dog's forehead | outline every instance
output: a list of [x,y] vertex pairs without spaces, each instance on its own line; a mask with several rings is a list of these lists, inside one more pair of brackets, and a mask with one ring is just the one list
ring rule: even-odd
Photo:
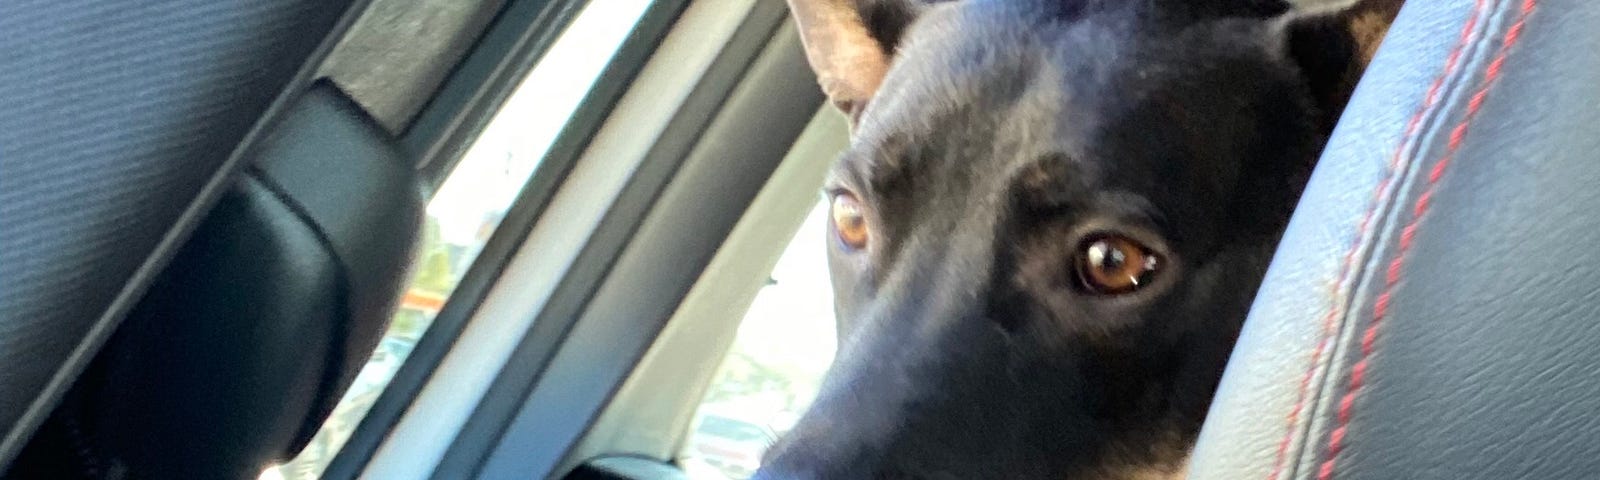
[[1074,72],[1087,72],[1063,54],[1071,49],[1049,37],[1063,34],[1040,26],[1037,20],[998,3],[980,9],[962,1],[937,5],[924,13],[901,41],[891,71],[872,100],[857,132],[853,158],[859,161],[894,161],[896,152],[883,152],[912,144],[927,145],[932,141],[945,144],[1005,142],[995,134],[1004,131],[996,123],[1029,123],[1036,129],[1063,121],[1062,114],[1078,108],[1068,94],[1084,89],[1067,87],[1065,76]]
[[1005,2],[943,3],[926,11],[904,37],[893,66],[859,126],[852,150],[840,167],[865,182],[914,169],[924,180],[945,176],[968,176],[970,168],[1007,167],[1005,161],[1021,156],[1059,153],[1073,159],[1079,136],[1102,117],[1096,98],[1108,96],[1097,91],[1112,82],[1120,48],[1129,42],[1113,40],[1121,32],[1089,22],[1047,18]]
[[1037,96],[1056,89],[1057,80],[1065,70],[1082,70],[1075,55],[1063,55],[1073,50],[1064,37],[1078,30],[1090,30],[1095,26],[1063,21],[1056,22],[1039,18],[1038,12],[1025,12],[1009,4],[993,2],[981,4],[955,2],[941,4],[926,11],[907,33],[897,51],[894,66],[873,102],[892,114],[935,115],[965,108],[995,108],[1026,93]]
[[[1161,118],[1192,120],[1194,115],[1213,115],[1222,104],[1250,102],[1233,96],[1254,94],[1216,82],[1218,64],[1234,64],[1228,75],[1291,77],[1275,61],[1274,51],[1256,38],[1266,23],[1260,19],[1157,24],[1130,20],[1126,12],[1052,10],[1036,2],[951,2],[929,8],[903,37],[894,65],[862,121],[848,162],[870,164],[852,166],[868,179],[888,171],[914,169],[922,176],[969,175],[972,170],[1017,167],[1016,162],[1051,155],[1074,159],[1087,158],[1084,150],[1105,147],[1098,140],[1114,129],[1145,128],[1152,135],[1175,134]],[[944,144],[946,162],[952,149],[965,150],[961,164],[942,169],[928,165],[896,165],[910,160],[896,156],[905,145]],[[1228,135],[1188,121],[1188,140]],[[923,155],[919,161],[935,161],[941,155]]]
[[[893,66],[874,102],[898,105],[913,111],[946,111],[971,104],[986,107],[1027,96],[1129,97],[1184,81],[1186,76],[1204,76],[1208,57],[1269,56],[1273,48],[1261,44],[1271,17],[1198,17],[1181,20],[1150,17],[1134,6],[1140,2],[1114,2],[1122,7],[1070,8],[1081,1],[1001,1],[946,2],[927,8],[901,39]],[[1079,108],[1097,108],[1078,102],[1058,105]]]

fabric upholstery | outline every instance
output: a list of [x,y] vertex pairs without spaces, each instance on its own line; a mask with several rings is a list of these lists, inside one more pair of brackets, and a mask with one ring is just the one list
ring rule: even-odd
[[[50,399],[40,395],[53,378],[70,379],[75,372],[62,370],[77,349],[93,350],[82,341],[90,331],[110,326],[107,310],[209,180],[350,4],[349,0],[151,0],[147,1],[11,0],[0,3],[0,96],[7,106],[0,110],[0,366],[0,426],[7,432],[0,449],[0,466],[48,411]],[[22,424],[18,423],[30,409],[35,414]]]

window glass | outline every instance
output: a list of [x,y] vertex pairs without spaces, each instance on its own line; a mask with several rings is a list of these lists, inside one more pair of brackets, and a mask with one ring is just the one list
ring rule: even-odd
[[260,480],[307,480],[319,477],[348,438],[431,323],[566,123],[651,1],[647,0],[592,0],[572,22],[486,126],[429,203],[414,276],[397,313],[373,355],[312,441],[293,461],[264,470]]
[[821,379],[832,360],[835,348],[835,324],[831,284],[828,278],[825,240],[826,202],[816,205],[791,241],[741,322],[736,338],[700,406],[679,462],[693,480],[741,480],[749,477],[759,465],[760,456],[776,438],[789,430],[817,393]]

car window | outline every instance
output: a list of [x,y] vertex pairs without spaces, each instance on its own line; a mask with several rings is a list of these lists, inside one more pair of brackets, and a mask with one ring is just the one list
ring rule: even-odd
[[788,431],[815,396],[835,351],[835,325],[831,285],[828,279],[825,242],[826,203],[819,203],[813,208],[785,250],[743,318],[734,341],[699,408],[679,461],[694,480],[741,480],[749,477],[759,465],[759,458],[775,438]]
[[771,440],[771,435],[764,429],[755,424],[727,417],[715,415],[704,416],[695,433],[699,435],[715,436],[734,441],[750,443],[759,443]]
[[535,170],[571,116],[651,1],[647,0],[594,0],[576,17],[495,114],[429,202],[414,275],[395,316],[378,347],[317,434],[295,459],[262,472],[261,480],[306,480],[318,478],[353,432],[429,326]]

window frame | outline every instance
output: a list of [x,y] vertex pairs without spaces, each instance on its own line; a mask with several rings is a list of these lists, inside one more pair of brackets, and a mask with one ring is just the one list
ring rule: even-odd
[[[573,114],[425,332],[322,474],[324,479],[354,479],[361,475],[453,346],[531,230],[594,137],[690,0],[653,0]],[[427,191],[435,192],[505,102],[589,0],[510,0],[505,3],[467,54],[398,139],[400,144],[414,155]]]
[[[564,474],[563,462],[678,306],[726,236],[823,103],[783,2],[757,1],[653,146],[536,319],[433,473],[432,478],[500,478]],[[775,115],[771,112],[804,112],[798,115]]]
[[[694,202],[675,201],[685,182],[706,187],[706,179],[723,179],[738,192],[696,200],[719,206],[708,219],[710,235],[686,269],[673,269],[679,287],[652,304],[661,311],[652,329],[625,323],[632,342],[611,374],[607,395],[620,384],[742,212],[824,101],[812,78],[783,3],[760,0],[655,0],[580,106],[439,315],[329,467],[324,477],[444,478],[522,476],[539,469],[521,447],[506,449],[529,432],[515,421],[531,410],[523,401],[535,393],[567,390],[548,378],[572,365],[556,352],[610,351],[611,341],[597,347],[585,329],[618,327],[615,315],[606,320],[589,318],[619,271],[637,262],[626,255],[629,246],[645,244],[665,203],[678,215],[688,213]],[[547,46],[527,47],[534,32],[511,38],[504,12],[402,139],[421,155],[423,172],[447,172],[514,87]],[[560,208],[562,196],[584,188],[571,182],[595,163],[637,162],[616,197],[600,199],[605,213],[593,230],[561,232],[581,245],[552,287],[547,303],[520,307],[537,309],[525,319],[508,318],[501,294],[526,288],[527,257],[546,253],[538,229],[571,213]],[[504,363],[469,365],[493,377],[464,425],[433,428],[407,426],[436,412],[428,392],[448,387],[452,371],[445,369],[454,357],[490,359],[470,352],[463,334],[480,325],[509,322],[531,325],[521,339],[510,336],[490,340],[517,349]],[[629,98],[659,96],[664,84],[636,85],[634,79],[656,64],[682,63],[682,58],[652,58],[675,35],[695,36],[693,27],[678,24],[697,5],[700,17],[735,18],[737,26],[725,41],[700,42],[676,48],[711,52],[709,67],[697,71],[676,107],[615,115]],[[613,145],[595,142],[617,123],[639,125],[641,116],[667,119],[660,132],[628,131],[649,150],[636,159],[594,158],[595,150],[617,150]],[[509,3],[507,12],[522,6],[522,28],[541,19],[570,17],[579,10],[534,0]],[[590,425],[584,420],[569,441],[541,450],[546,468],[555,465]],[[751,3],[744,13],[716,9],[721,3]],[[607,403],[603,397],[577,407],[592,409],[588,419]],[[484,47],[520,41],[521,49],[501,48],[485,55]],[[446,444],[441,457],[431,457],[432,445],[409,449],[408,445]],[[534,50],[517,61],[495,57]],[[802,111],[800,115],[772,116],[773,111]]]

